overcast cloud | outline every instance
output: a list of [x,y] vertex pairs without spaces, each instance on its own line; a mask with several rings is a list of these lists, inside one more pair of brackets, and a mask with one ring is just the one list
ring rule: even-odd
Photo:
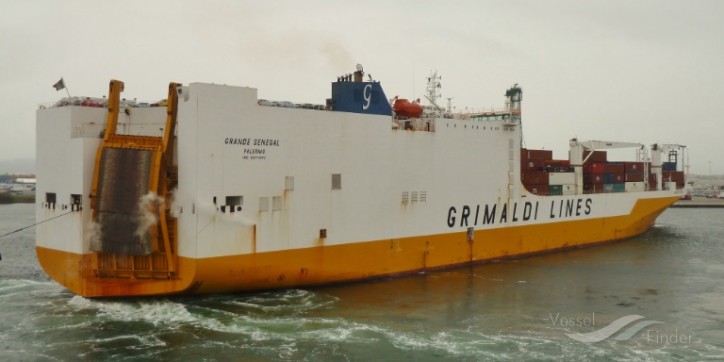
[[724,1],[625,0],[587,1],[238,1],[2,1],[0,7],[0,159],[31,158],[35,155],[35,112],[39,104],[53,103],[67,94],[51,87],[62,75],[71,95],[97,96],[106,94],[110,78],[126,82],[124,97],[152,101],[165,98],[168,82],[207,82],[256,87],[261,98],[323,104],[330,91],[330,82],[359,63],[383,85],[388,97],[423,97],[426,76],[435,68],[442,76],[442,97],[452,97],[457,110],[502,107],[504,90],[517,82],[523,87],[524,136],[527,147],[553,149],[557,158],[566,158],[569,138],[684,144],[689,146],[691,173],[708,174],[710,160],[713,173],[724,174],[722,107],[724,96]]

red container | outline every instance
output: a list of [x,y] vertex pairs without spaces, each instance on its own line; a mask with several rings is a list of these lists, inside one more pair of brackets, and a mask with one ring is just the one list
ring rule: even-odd
[[543,161],[552,159],[552,150],[539,150],[521,149],[521,159],[530,160],[538,160]]
[[584,174],[583,177],[584,184],[591,184],[598,183],[603,184],[604,182],[604,177],[602,173],[592,173],[588,174]]
[[[596,163],[603,163],[607,162],[607,155],[606,151],[593,151],[593,153],[589,159],[585,162],[587,163],[591,162]],[[584,150],[583,156],[583,160],[587,160],[586,159],[591,152],[592,151]]]
[[544,162],[543,160],[544,166],[549,167],[562,167],[562,163],[561,160],[545,160]]
[[627,172],[625,175],[625,182],[643,182],[644,180],[644,173],[642,172],[630,172],[632,173]]
[[524,171],[530,171],[534,170],[538,171],[543,169],[545,168],[544,163],[544,161],[538,160],[521,160],[521,170]]
[[547,195],[548,193],[548,187],[550,187],[546,184],[526,184],[525,186],[528,191],[534,194],[539,195]]
[[591,163],[589,164],[584,165],[584,173],[590,173],[601,174],[605,172],[606,163]]
[[628,173],[640,173],[644,172],[644,163],[642,162],[625,162],[624,164],[625,172]]
[[679,182],[679,181],[683,182],[684,180],[684,175],[682,171],[671,171],[669,172],[663,172],[662,175],[662,179],[665,181]]
[[649,190],[655,190],[657,182],[656,181],[656,174],[652,174],[649,174],[648,182],[649,186]]
[[624,172],[625,168],[623,163],[605,163],[604,166],[604,173],[619,174],[624,174]]
[[663,182],[675,182],[678,189],[679,188],[683,188],[685,183],[684,171],[670,171],[668,172],[663,172],[662,174],[662,178]]
[[521,179],[524,184],[529,185],[535,185],[539,184],[542,185],[546,185],[546,191],[549,180],[549,176],[547,172],[543,171],[523,171],[521,174]]

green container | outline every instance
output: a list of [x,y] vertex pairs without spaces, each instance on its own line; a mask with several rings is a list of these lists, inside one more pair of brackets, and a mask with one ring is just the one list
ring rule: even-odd
[[548,195],[562,195],[563,190],[563,186],[561,185],[549,185],[548,188]]
[[620,192],[625,192],[625,184],[623,183],[616,183],[612,184],[604,184],[603,192],[605,193]]

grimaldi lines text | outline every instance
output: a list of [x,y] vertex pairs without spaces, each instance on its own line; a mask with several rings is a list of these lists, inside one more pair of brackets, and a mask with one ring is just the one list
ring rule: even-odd
[[[539,211],[540,201],[530,202],[526,201],[519,206],[519,202],[514,202],[511,207],[506,203],[502,204],[499,215],[497,214],[498,208],[498,204],[475,205],[474,207],[467,205],[460,206],[460,212],[454,205],[448,209],[447,222],[448,227],[452,228],[457,226],[464,227],[484,225],[499,224],[533,221],[539,220]],[[551,200],[545,208],[547,212],[541,215],[541,219],[562,219],[578,217],[591,214],[594,201],[590,198],[574,198]],[[459,225],[457,221],[459,217]]]

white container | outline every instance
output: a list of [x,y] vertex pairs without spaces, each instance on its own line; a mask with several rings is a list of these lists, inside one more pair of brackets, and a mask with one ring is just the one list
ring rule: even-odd
[[575,184],[575,173],[571,172],[549,172],[549,185],[568,185]]
[[645,191],[644,184],[644,182],[626,182],[625,185],[625,191],[628,192],[634,192]]
[[560,186],[562,186],[562,195],[575,195],[576,193],[576,188],[574,184],[565,184]]

